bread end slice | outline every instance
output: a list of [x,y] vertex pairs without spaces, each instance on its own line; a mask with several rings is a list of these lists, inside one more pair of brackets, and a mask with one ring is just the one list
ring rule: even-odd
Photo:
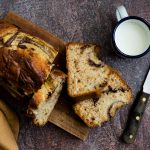
[[61,89],[62,91],[63,84],[65,81],[66,75],[62,72],[59,70],[53,70],[50,76],[47,80],[41,87],[37,92],[35,92],[32,98],[28,107],[27,113],[28,115],[29,116],[33,118],[33,121],[35,125],[41,126],[45,125],[47,121],[49,116],[58,100],[58,99],[60,95]]

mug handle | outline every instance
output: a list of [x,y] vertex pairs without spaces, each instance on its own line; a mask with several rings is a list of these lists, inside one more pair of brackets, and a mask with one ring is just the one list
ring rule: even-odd
[[126,8],[122,5],[122,6],[117,7],[116,12],[116,17],[119,22],[121,19],[122,19],[129,16],[128,15]]

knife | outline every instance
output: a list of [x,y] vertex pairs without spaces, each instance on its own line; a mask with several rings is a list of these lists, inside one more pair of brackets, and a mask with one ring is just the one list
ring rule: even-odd
[[137,132],[140,125],[140,123],[142,119],[142,117],[144,113],[146,106],[148,100],[150,95],[150,69],[149,71],[146,78],[144,83],[143,85],[143,89],[140,96],[138,97],[140,97],[134,107],[132,111],[131,112],[130,116],[128,120],[127,125],[123,133],[122,138],[124,142],[129,144],[133,143],[136,137]]

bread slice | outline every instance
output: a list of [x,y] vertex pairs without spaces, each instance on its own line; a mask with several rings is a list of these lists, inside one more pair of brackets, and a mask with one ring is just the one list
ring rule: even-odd
[[101,49],[97,46],[92,44],[72,43],[70,43],[67,45],[66,54],[67,63],[68,75],[68,93],[71,97],[75,98],[88,95],[90,96],[100,90],[106,83],[108,76],[110,72],[110,68],[100,60],[98,58],[98,54],[100,50]]
[[129,87],[118,73],[119,72],[113,71],[112,72],[109,76],[107,83],[107,85],[103,88],[102,92],[99,97],[94,99],[94,98],[84,100],[77,103],[73,107],[76,114],[90,127],[95,127],[99,126],[106,121],[108,121],[110,118],[115,116],[117,110],[123,106],[130,103],[131,102],[132,94],[131,90]]
[[63,86],[63,84],[65,81],[66,76],[62,71],[58,70],[53,70],[51,73],[50,77],[47,80],[41,87],[37,92],[35,92],[32,98],[28,107],[27,113],[31,118],[32,116],[34,124],[41,126],[43,126],[47,121],[49,116],[58,100],[59,96]]

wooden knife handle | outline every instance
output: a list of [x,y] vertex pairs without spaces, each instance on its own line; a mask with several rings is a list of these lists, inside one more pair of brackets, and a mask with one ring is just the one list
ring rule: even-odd
[[135,103],[135,107],[134,107],[132,111],[131,109],[130,117],[128,119],[127,125],[122,136],[122,138],[124,142],[129,144],[134,142],[134,141],[136,137],[137,132],[140,125],[141,120],[146,107],[147,102],[149,98],[149,95],[145,93],[142,93],[139,100],[138,100],[136,105]]

